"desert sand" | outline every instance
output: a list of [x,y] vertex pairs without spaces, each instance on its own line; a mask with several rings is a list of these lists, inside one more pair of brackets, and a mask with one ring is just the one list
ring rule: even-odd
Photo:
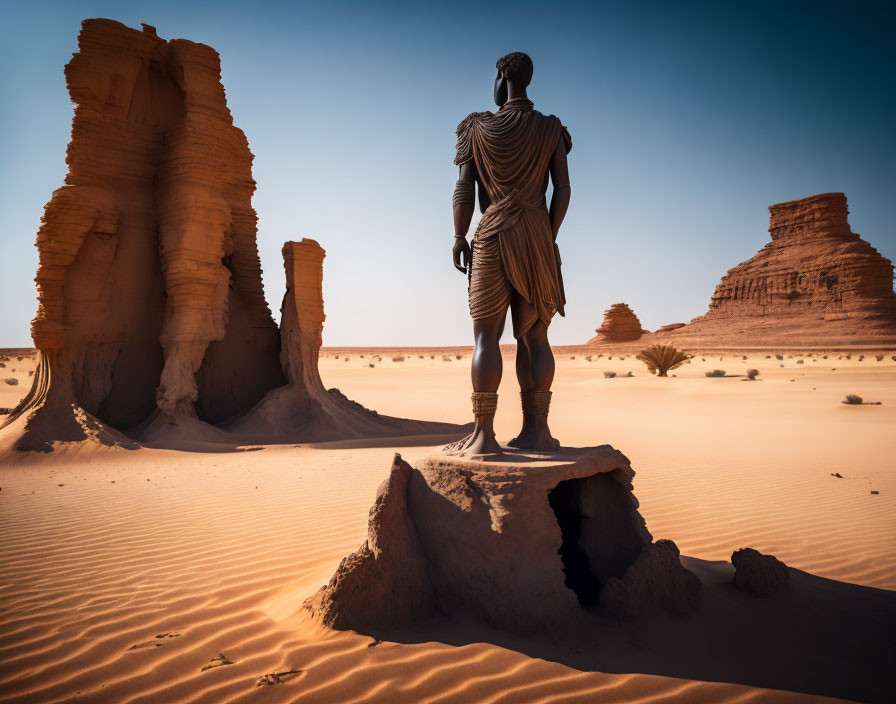
[[[696,659],[662,657],[651,649],[658,630],[690,652],[712,651],[705,626],[668,617],[655,624],[623,627],[624,654],[599,637],[593,648],[576,651],[515,639],[465,623],[402,633],[388,640],[322,629],[300,606],[366,536],[367,511],[396,451],[410,462],[426,457],[445,440],[434,436],[412,439],[365,439],[317,444],[225,447],[218,453],[124,448],[82,443],[44,453],[16,453],[2,459],[0,553],[3,567],[3,620],[0,629],[0,702],[205,702],[276,701],[489,702],[820,701],[822,694],[862,701],[881,701],[887,667],[879,668],[880,682],[852,681],[835,622],[831,624],[830,658],[808,662],[797,652],[783,654],[775,666],[708,670]],[[892,429],[896,423],[896,361],[840,351],[778,360],[772,351],[700,355],[665,379],[652,378],[633,356],[559,347],[552,430],[568,447],[610,443],[629,457],[636,472],[634,487],[650,532],[676,541],[687,565],[706,579],[730,579],[730,552],[746,545],[777,556],[798,571],[793,594],[757,602],[781,616],[784,634],[801,627],[787,618],[787,599],[834,589],[828,579],[846,583],[866,618],[893,620],[891,590],[896,589],[896,471],[892,459]],[[387,415],[463,423],[469,413],[469,349],[324,350],[319,361],[324,383]],[[503,441],[519,428],[518,398],[508,356],[496,426]],[[2,385],[2,406],[11,407],[27,390],[33,355],[0,371],[20,379],[19,386]],[[814,672],[842,672],[840,685],[819,687]],[[775,641],[744,642],[759,662]],[[848,406],[840,403],[848,392],[883,405]],[[741,381],[747,368],[759,368],[761,382]],[[708,379],[704,372],[718,368],[729,376]]]

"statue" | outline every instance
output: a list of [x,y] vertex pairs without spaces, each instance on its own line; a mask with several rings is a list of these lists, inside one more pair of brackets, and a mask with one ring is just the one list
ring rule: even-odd
[[[556,239],[571,197],[566,156],[571,148],[571,137],[558,118],[537,112],[525,92],[533,73],[531,58],[517,51],[498,60],[493,95],[499,111],[471,113],[457,128],[457,163],[460,171],[453,198],[455,235],[453,266],[469,276],[469,306],[474,325],[475,345],[472,366],[474,432],[445,450],[465,454],[501,453],[493,426],[502,371],[502,358],[499,343],[509,308],[517,344],[516,370],[521,391],[523,422],[521,433],[507,444],[514,447],[546,451],[559,450],[559,442],[552,437],[547,422],[555,364],[548,340],[548,327],[555,313],[564,314],[565,298]],[[482,217],[474,236],[472,249],[465,238],[473,216],[477,186]],[[554,188],[549,210],[545,197],[549,175]]]

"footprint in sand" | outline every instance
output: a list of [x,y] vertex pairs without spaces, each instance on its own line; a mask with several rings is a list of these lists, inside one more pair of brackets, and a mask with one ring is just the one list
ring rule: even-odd
[[201,668],[201,672],[222,666],[235,664],[234,662],[229,660],[222,652],[216,657],[211,659],[208,664]]
[[135,650],[149,648],[162,647],[165,642],[158,642],[161,640],[165,640],[171,638],[179,637],[183,634],[176,632],[164,632],[166,633],[157,634],[155,637],[156,640],[139,643],[131,646],[128,650]]
[[271,686],[280,684],[294,676],[302,673],[302,669],[293,669],[276,673],[269,673],[257,679],[255,685],[256,687],[267,686]]

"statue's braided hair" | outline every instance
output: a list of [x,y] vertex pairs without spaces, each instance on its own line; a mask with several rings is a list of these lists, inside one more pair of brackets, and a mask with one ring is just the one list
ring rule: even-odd
[[496,68],[503,74],[507,81],[515,84],[521,87],[526,87],[530,83],[533,73],[533,64],[530,58],[527,54],[520,52],[513,52],[499,59],[496,64]]

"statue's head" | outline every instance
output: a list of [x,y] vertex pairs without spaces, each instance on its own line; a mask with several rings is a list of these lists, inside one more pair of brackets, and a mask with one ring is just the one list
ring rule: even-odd
[[529,85],[533,74],[533,65],[529,56],[521,52],[513,52],[499,59],[496,64],[497,72],[494,89],[494,98],[496,105],[501,106],[508,100],[508,84],[512,84],[516,89],[523,89]]

